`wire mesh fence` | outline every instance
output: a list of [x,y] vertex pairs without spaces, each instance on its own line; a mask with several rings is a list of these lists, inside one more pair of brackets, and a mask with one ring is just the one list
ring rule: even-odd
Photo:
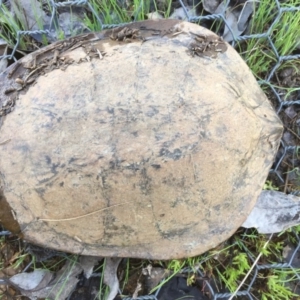
[[[298,111],[295,107],[300,104],[299,79],[300,69],[297,64],[300,58],[300,46],[290,53],[283,53],[278,49],[274,40],[274,31],[283,16],[287,13],[300,13],[300,7],[298,2],[273,0],[274,5],[270,13],[272,17],[264,27],[263,32],[250,32],[245,29],[241,32],[233,28],[234,24],[229,17],[233,7],[233,2],[235,6],[245,8],[246,4],[251,3],[252,8],[260,6],[259,1],[202,1],[196,4],[202,3],[204,7],[217,2],[219,10],[215,8],[215,12],[199,15],[191,13],[191,4],[180,0],[177,5],[183,10],[185,20],[202,25],[211,24],[210,28],[220,34],[226,32],[232,37],[227,40],[238,50],[242,50],[245,42],[249,40],[264,40],[268,45],[268,55],[272,57],[272,63],[258,82],[266,91],[276,109],[278,115],[282,117],[287,110],[292,107],[294,115],[296,132],[292,133],[294,140],[284,135],[281,144],[276,160],[270,172],[270,178],[279,186],[283,186],[283,191],[298,195],[300,191],[298,184],[289,184],[291,172],[297,173],[299,168],[298,151],[299,138],[298,131]],[[292,250],[287,261],[270,264],[259,264],[255,257],[246,249],[244,249],[253,265],[253,270],[240,282],[244,283],[233,293],[218,291],[215,284],[206,279],[201,267],[202,261],[198,266],[197,270],[185,269],[179,272],[183,274],[192,272],[203,278],[203,295],[208,298],[200,298],[203,299],[260,299],[259,293],[255,290],[254,285],[264,271],[269,269],[278,270],[288,269],[292,272],[290,276],[294,281],[295,287],[300,283],[299,262],[295,263],[295,259],[300,256],[300,240],[298,234],[294,232],[295,246]],[[48,29],[17,31],[16,40],[11,53],[0,56],[0,59],[7,59],[17,61],[17,50],[23,36],[50,35],[53,28],[57,29],[56,16],[60,8],[83,7],[91,13],[102,29],[114,28],[129,23],[106,24],[97,11],[92,1],[84,0],[57,2],[50,0],[48,4],[51,17]],[[289,72],[293,80],[292,93],[287,93],[283,86],[279,86],[277,80],[281,72]],[[164,299],[159,296],[161,289],[157,289],[152,295],[145,295],[133,298],[127,297],[121,299],[128,300],[134,299],[141,300],[153,300]],[[249,20],[255,16],[256,11],[254,8],[250,16],[245,23],[250,24]],[[291,62],[290,71],[287,67],[282,69],[282,64]],[[9,231],[1,231],[0,235],[8,235]],[[133,22],[137,20],[138,12],[132,18]],[[136,13],[142,8],[138,6]],[[299,34],[299,46],[300,44],[300,32]],[[287,77],[281,76],[281,80]]]

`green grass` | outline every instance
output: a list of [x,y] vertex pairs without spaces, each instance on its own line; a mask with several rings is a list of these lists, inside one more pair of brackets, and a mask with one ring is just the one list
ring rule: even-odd
[[[126,7],[120,7],[118,0],[91,0],[90,3],[97,15],[101,17],[103,24],[113,24],[128,23],[134,21],[138,21],[145,20],[150,10],[150,0],[134,0]],[[15,16],[10,12],[6,6],[2,3],[0,7],[0,37],[6,41],[12,49],[17,39],[17,32],[19,31],[30,30],[22,12],[15,4],[14,6]],[[95,16],[93,13],[86,13],[84,16],[83,22],[88,29],[92,31],[99,31],[102,29],[102,25]],[[153,5],[156,11],[167,18],[171,13],[171,8],[172,0],[166,0],[165,3],[164,10],[159,9],[158,1],[153,1]],[[27,36],[21,36],[19,50],[32,50],[30,38]],[[43,29],[42,19],[35,13],[36,19],[36,23],[39,29]],[[57,35],[59,39],[64,39],[64,32],[59,28],[57,28]],[[46,38],[43,36],[43,45],[47,44]],[[33,4],[33,9],[35,8]]]
[[[300,11],[283,12],[278,21],[274,25],[273,24],[273,22],[277,16],[278,10],[275,1],[261,0],[256,8],[253,19],[251,23],[251,27],[250,34],[253,34],[269,32],[269,35],[277,51],[280,56],[289,55],[295,50],[299,43],[299,35]],[[258,39],[254,38],[247,41],[246,48],[242,54],[243,57],[255,76],[259,79],[264,79],[271,69],[277,62],[277,58],[270,44],[266,38],[262,38]],[[289,8],[296,6],[300,6],[300,0],[292,0],[282,4],[282,7]],[[280,66],[279,70],[280,70],[296,63],[292,61],[286,61]],[[273,26],[270,27],[271,23]]]
[[[146,0],[133,0],[131,4],[126,7],[120,7],[117,0],[91,0],[91,4],[96,13],[100,16],[103,21],[103,24],[111,24],[128,23],[134,21],[141,21],[146,19],[147,15],[150,11],[150,1]],[[102,29],[100,24],[97,19],[93,14],[85,14],[84,21],[85,25],[92,31],[99,31]],[[153,1],[153,5],[156,11],[166,18],[170,16],[171,12],[171,8],[172,0],[167,0],[165,3],[165,9],[161,11],[158,7],[157,1]]]
[[[195,257],[182,260],[174,260],[167,262],[160,262],[163,266],[171,271],[172,275],[167,278],[156,288],[153,291],[164,284],[183,269],[188,267],[192,270],[187,278],[188,282],[193,282],[198,267],[207,277],[216,279],[217,286],[222,287],[226,287],[230,292],[234,292],[249,270],[252,265],[255,258],[261,253],[262,254],[258,264],[271,264],[283,261],[282,252],[285,241],[292,236],[296,237],[290,229],[274,238],[264,247],[268,239],[265,235],[259,234],[254,230],[240,230],[218,250],[214,249],[202,255]],[[285,284],[288,282],[298,282],[294,270],[288,269],[269,269],[259,271],[253,287],[253,293],[260,299],[292,299],[293,293],[290,287]],[[251,275],[243,287],[243,291],[249,285],[251,277]],[[297,240],[293,240],[297,245]],[[300,225],[297,229],[300,230]],[[300,270],[295,271],[300,273]]]
[[[20,7],[12,0],[11,4],[13,8],[14,14],[9,10],[5,4],[1,3],[0,8],[0,38],[6,41],[9,46],[13,48],[16,43],[17,39],[17,35],[18,31],[28,31],[32,29],[29,24],[24,13]],[[36,46],[32,42],[31,37],[24,35],[20,35],[19,51],[27,50],[31,51],[36,50]],[[44,25],[41,16],[40,17],[35,3],[31,2],[36,27],[40,30],[42,30]],[[46,36],[42,36],[42,43],[44,46],[48,44]]]
[[[15,18],[13,15],[3,3],[0,6],[0,38],[4,39],[11,48],[13,48],[15,43],[16,43],[17,37],[17,32],[25,30],[25,25],[21,23],[21,21]],[[21,37],[19,46],[21,51],[26,49],[26,39],[27,38]]]
[[280,189],[276,186],[275,186],[271,180],[267,180],[264,185],[263,189],[266,190],[273,190],[277,191]]
[[[294,271],[287,269],[275,269],[270,271],[264,276],[260,275],[259,279],[266,282],[266,287],[260,290],[262,296],[261,299],[264,300],[290,300],[294,297],[299,297],[299,295],[295,294],[291,289],[287,287],[287,283],[294,283],[298,281]],[[296,271],[300,272],[300,270]]]
[[[95,11],[100,17],[103,21],[104,24],[113,24],[117,23],[130,22],[130,16],[128,11],[118,5],[118,2],[115,0],[102,0],[104,1],[96,0],[92,0],[91,3],[92,6]],[[101,26],[98,21],[93,14],[89,14],[88,16],[86,13],[84,21],[87,27],[92,31],[99,31],[102,29]]]

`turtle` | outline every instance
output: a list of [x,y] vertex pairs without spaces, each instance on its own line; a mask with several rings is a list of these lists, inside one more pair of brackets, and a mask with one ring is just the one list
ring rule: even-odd
[[216,246],[230,237],[245,222],[255,205],[279,147],[283,126],[269,101],[246,64],[236,51],[213,32],[196,24],[178,20],[148,20],[94,33],[88,33],[57,42],[27,55],[12,65],[0,75],[0,108],[0,185],[2,210],[1,221],[6,228],[18,233],[26,241],[58,250],[85,255],[158,259],[172,259],[198,255]]

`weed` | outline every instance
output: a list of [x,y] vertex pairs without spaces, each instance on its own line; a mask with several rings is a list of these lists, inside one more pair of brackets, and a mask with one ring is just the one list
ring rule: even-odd
[[[117,0],[92,0],[91,5],[96,13],[98,15],[99,15],[104,24],[115,24],[127,22],[131,22],[130,16],[124,8],[120,7]],[[98,31],[102,29],[95,15],[91,14],[86,14],[84,20],[86,26],[92,31]]]
[[[18,36],[18,31],[24,31],[31,30],[28,20],[21,7],[13,0],[11,3],[13,10],[13,14],[4,3],[0,3],[0,37],[5,40],[8,45],[13,48],[19,38],[19,50],[31,50],[36,48],[32,44],[32,40],[30,36],[22,35]],[[31,4],[35,24],[38,29],[42,30],[44,26],[42,18],[39,13],[36,5],[33,1]],[[48,43],[46,36],[42,34],[42,43],[45,47]]]
[[[192,271],[187,278],[187,284],[194,284],[194,272],[196,272],[195,265],[205,273],[208,278],[216,278],[215,284],[220,287],[225,286],[231,293],[236,290],[241,281],[250,269],[255,258],[261,253],[261,256],[258,263],[264,265],[281,262],[283,259],[282,255],[284,245],[289,238],[300,232],[300,225],[296,228],[287,230],[286,232],[276,236],[270,240],[266,247],[265,246],[268,239],[267,235],[259,234],[255,229],[247,230],[243,229],[239,230],[223,248],[218,249],[214,249],[200,256],[184,259],[186,260],[173,260],[167,263],[167,267],[176,274],[180,268],[189,267]],[[250,287],[252,293],[260,299],[270,300],[273,299],[292,299],[293,293],[288,282],[297,282],[298,278],[295,274],[296,270],[288,269],[271,269],[259,271],[253,286]],[[245,283],[246,286],[250,284],[251,277]],[[298,241],[296,237],[293,240],[297,245]],[[168,277],[163,283],[167,282],[172,277]],[[192,264],[194,269],[190,268]]]
[[[292,292],[291,288],[289,286],[290,283],[297,282],[298,280],[297,276],[296,276],[294,271],[283,269],[279,270],[277,269],[268,270],[267,275],[259,274],[259,278],[266,281],[266,287],[261,290],[262,300],[289,300],[294,298],[292,297],[296,297],[300,295],[298,295]],[[300,270],[294,270],[297,272]]]
[[231,293],[235,291],[237,287],[237,283],[241,276],[246,274],[246,272],[250,269],[249,260],[247,254],[242,252],[237,252],[239,253],[236,253],[232,260],[232,264],[231,264],[225,269],[224,276],[226,279],[226,285],[230,287]]
[[64,273],[63,272],[60,279],[63,280],[63,284],[61,286],[60,291],[59,289],[57,296],[56,294],[55,300],[60,299],[60,295],[63,291],[65,286],[67,283],[69,279],[72,274],[72,269],[76,267],[74,266],[77,264],[79,256],[78,255],[74,255],[68,258],[70,263],[70,264],[68,268],[67,267]]
[[123,291],[125,287],[125,286],[127,283],[129,279],[130,262],[129,258],[126,262],[125,275],[123,284],[122,289]]
[[266,190],[273,190],[278,191],[279,189],[278,187],[274,186],[272,181],[268,180],[267,180],[264,185],[263,189]]
[[[99,15],[103,22],[103,24],[112,24],[127,23],[133,21],[140,21],[145,20],[147,15],[150,11],[150,1],[144,0],[135,0],[131,1],[129,6],[125,8],[120,6],[117,0],[92,0],[91,4],[97,15]],[[92,31],[100,31],[102,28],[98,21],[93,14],[85,14],[84,20],[84,24]],[[165,0],[165,8],[163,11],[159,10],[157,5],[158,1],[153,1],[153,3],[155,10],[166,18],[170,17],[172,5],[172,0]]]
[[156,1],[154,1],[154,3],[156,11],[164,16],[164,18],[169,18],[171,14],[172,0],[167,0],[166,3],[167,4],[165,10],[163,11],[159,11],[157,8]]
[[102,295],[103,299],[107,299],[107,297],[109,293],[109,287],[104,284],[104,271],[106,264],[106,259],[103,260],[102,270],[103,270],[101,274],[101,276],[99,288],[99,293],[98,295],[100,300]]

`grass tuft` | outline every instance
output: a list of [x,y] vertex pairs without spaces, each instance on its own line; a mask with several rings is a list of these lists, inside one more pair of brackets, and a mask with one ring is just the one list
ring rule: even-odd
[[[273,25],[274,21],[278,15],[278,8],[275,1],[262,0],[256,8],[251,25],[250,34],[253,34],[269,32],[269,36],[270,40],[274,45],[279,56],[290,55],[296,49],[299,44],[299,35],[300,11],[286,11],[282,12],[277,22]],[[278,60],[276,54],[272,48],[268,38],[261,39],[251,39],[247,41],[246,51],[242,55],[254,74],[259,80],[264,79]],[[282,7],[291,8],[300,5],[300,0],[292,0],[282,4]],[[284,62],[281,67],[285,69],[286,65]],[[287,64],[293,64],[290,60]]]

